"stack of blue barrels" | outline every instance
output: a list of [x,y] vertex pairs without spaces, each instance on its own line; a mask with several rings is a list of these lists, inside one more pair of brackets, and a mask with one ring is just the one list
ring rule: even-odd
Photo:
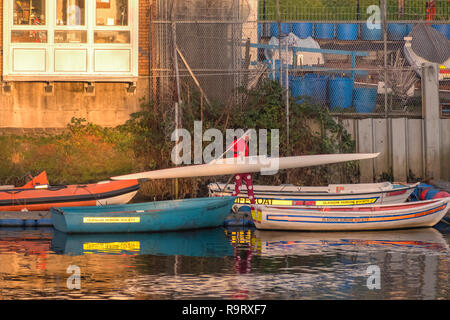
[[[293,97],[300,102],[305,101],[305,96],[312,102],[323,105],[328,104],[331,111],[336,108],[345,109],[350,108],[352,105],[358,113],[370,113],[376,110],[377,88],[359,87],[354,87],[353,79],[345,76],[322,76],[309,74],[303,77],[299,76],[289,76],[289,82]],[[335,39],[347,41],[353,41],[358,39],[372,41],[379,41],[383,39],[383,33],[381,25],[362,23],[321,23],[300,22],[296,23],[281,23],[281,36],[286,35],[292,32],[298,37],[302,39],[310,37],[317,39]],[[398,22],[400,23],[389,23],[387,26],[387,39],[391,41],[400,41],[410,34],[414,24]],[[450,39],[450,24],[436,24],[431,26]],[[278,23],[267,23],[268,36],[273,37],[278,37]],[[279,82],[278,61],[275,61],[275,66],[270,66],[275,69],[275,78],[272,73],[268,76]],[[258,25],[258,39],[261,38],[264,22]]]
[[376,108],[377,92],[377,88],[354,87],[354,81],[351,77],[337,76],[327,76],[315,74],[308,74],[304,76],[289,76],[289,85],[293,96],[298,103],[309,102],[320,105],[329,105],[331,112],[337,108],[344,110],[353,106],[358,113],[369,113],[374,112]]
[[[382,40],[383,37],[381,25],[363,23],[359,24],[355,23],[340,23],[336,24],[330,23],[280,23],[282,36],[291,32],[300,38],[312,37],[318,39],[358,40],[356,39],[366,40]],[[387,39],[393,41],[400,41],[412,31],[413,24],[400,22],[398,23],[389,23],[387,27]],[[432,27],[440,32],[450,40],[450,24],[433,24]],[[268,36],[273,37],[278,37],[278,23],[268,23],[269,32]],[[258,40],[262,35],[262,30],[264,23],[258,23]]]

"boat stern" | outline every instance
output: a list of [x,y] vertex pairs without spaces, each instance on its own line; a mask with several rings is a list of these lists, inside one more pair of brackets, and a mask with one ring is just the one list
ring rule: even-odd
[[63,232],[68,232],[67,227],[66,218],[63,212],[57,208],[52,208],[50,209],[52,222],[53,223],[53,227],[57,230]]

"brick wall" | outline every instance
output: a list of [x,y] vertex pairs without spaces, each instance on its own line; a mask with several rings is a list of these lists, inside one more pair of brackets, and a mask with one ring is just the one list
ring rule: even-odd
[[149,45],[149,39],[150,17],[150,4],[151,0],[139,0],[139,62],[139,76],[149,76],[149,62],[150,58]]
[[3,0],[0,0],[0,77],[3,73]]

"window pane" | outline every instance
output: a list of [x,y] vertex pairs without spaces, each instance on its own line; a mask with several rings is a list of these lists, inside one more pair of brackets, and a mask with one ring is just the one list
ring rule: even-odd
[[11,38],[12,42],[21,43],[47,43],[47,31],[39,30],[15,30],[11,31]]
[[95,31],[94,34],[94,42],[97,43],[130,43],[130,32],[128,31]]
[[45,16],[45,0],[24,0],[20,1],[16,0],[14,3],[14,25],[45,25],[46,21]]
[[81,31],[75,30],[62,30],[58,31],[55,31],[55,40],[54,38],[55,43],[86,43],[87,41],[87,32],[85,31],[79,30]]
[[74,26],[85,25],[85,0],[57,0],[57,20],[56,24],[61,25]]
[[96,0],[96,24],[99,26],[128,26],[128,0]]

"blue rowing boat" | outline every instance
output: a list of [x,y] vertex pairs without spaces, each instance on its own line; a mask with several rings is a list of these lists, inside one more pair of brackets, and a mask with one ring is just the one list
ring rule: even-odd
[[209,197],[203,198],[163,201],[120,205],[111,205],[96,207],[92,206],[80,207],[69,207],[51,208],[51,214],[54,228],[60,231],[68,233],[108,233],[147,232],[170,231],[216,227],[222,225],[226,217],[230,212],[236,197]]

